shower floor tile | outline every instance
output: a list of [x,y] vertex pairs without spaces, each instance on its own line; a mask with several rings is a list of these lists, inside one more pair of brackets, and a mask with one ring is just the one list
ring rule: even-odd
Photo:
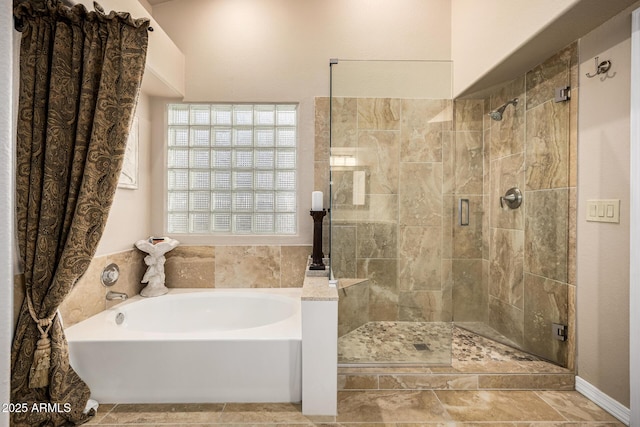
[[[338,338],[338,361],[341,366],[360,366],[389,364],[398,365],[419,365],[437,367],[452,367],[458,371],[472,370],[478,372],[497,370],[496,372],[537,372],[541,369],[545,372],[566,372],[565,369],[500,342],[509,342],[503,337],[491,336],[495,339],[486,338],[465,328],[442,322],[386,322],[370,322],[343,336]],[[483,336],[488,334],[496,331],[484,331]]]
[[338,364],[361,365],[384,363],[441,365],[450,365],[451,359],[452,324],[443,322],[407,322],[381,321],[377,322],[369,322],[338,338]]

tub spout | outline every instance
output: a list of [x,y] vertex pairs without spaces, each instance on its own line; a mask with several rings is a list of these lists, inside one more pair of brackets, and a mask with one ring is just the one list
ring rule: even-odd
[[112,291],[108,291],[106,295],[106,299],[111,301],[112,300],[126,300],[129,296],[125,293]]

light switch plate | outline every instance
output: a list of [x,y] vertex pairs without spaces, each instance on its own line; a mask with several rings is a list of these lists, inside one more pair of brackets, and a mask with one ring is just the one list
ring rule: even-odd
[[593,200],[587,200],[587,221],[595,222],[620,223],[620,199],[595,199]]

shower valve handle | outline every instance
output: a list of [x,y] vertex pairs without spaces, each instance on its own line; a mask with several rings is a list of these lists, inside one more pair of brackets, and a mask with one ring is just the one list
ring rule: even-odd
[[516,187],[508,189],[505,195],[500,197],[500,205],[503,209],[505,204],[511,209],[516,209],[521,205],[522,201],[522,192]]

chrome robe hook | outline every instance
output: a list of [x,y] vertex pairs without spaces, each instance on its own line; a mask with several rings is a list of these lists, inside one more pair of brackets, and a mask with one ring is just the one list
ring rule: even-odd
[[598,63],[599,57],[595,57],[595,62],[596,70],[595,74],[587,73],[586,72],[586,76],[589,78],[597,77],[595,76],[602,74],[607,74],[605,77],[614,77],[612,76],[608,76],[608,72],[610,69],[612,64],[610,60],[606,60],[599,62]]

